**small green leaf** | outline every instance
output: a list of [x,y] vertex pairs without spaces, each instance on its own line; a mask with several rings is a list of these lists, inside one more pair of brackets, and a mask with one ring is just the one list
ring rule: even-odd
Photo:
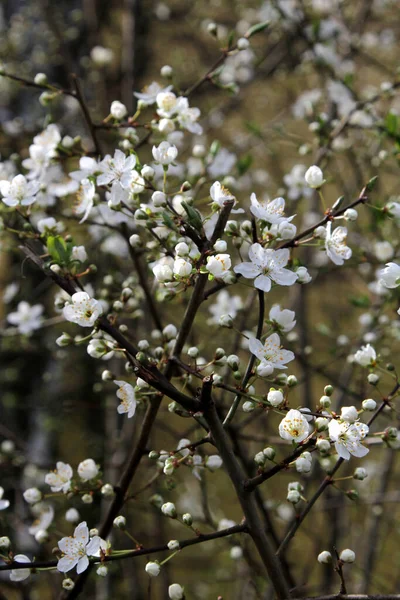
[[192,227],[198,231],[202,231],[202,220],[199,212],[191,206],[186,203],[187,202],[182,201],[181,204],[187,214],[188,218],[188,222]]
[[265,30],[269,27],[270,22],[269,21],[265,21],[254,25],[246,32],[244,36],[245,38],[249,39],[253,36]]
[[372,191],[376,184],[378,180],[378,176],[374,176],[376,177],[371,178],[367,184],[366,186],[366,190],[368,191]]
[[362,295],[358,296],[350,296],[349,298],[349,302],[354,306],[361,308],[368,308],[370,305],[370,298],[366,295]]

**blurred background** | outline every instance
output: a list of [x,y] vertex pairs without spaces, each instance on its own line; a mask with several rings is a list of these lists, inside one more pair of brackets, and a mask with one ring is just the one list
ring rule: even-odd
[[[380,176],[372,201],[378,208],[398,199],[400,98],[390,86],[398,80],[400,19],[398,1],[374,0],[188,1],[44,1],[2,0],[0,7],[0,69],[31,81],[37,73],[45,73],[51,83],[70,90],[72,72],[78,76],[94,122],[106,118],[112,100],[121,100],[133,115],[137,102],[133,94],[155,81],[162,82],[160,68],[169,64],[173,70],[172,83],[179,93],[194,84],[216,62],[232,31],[237,40],[255,23],[269,21],[271,26],[251,40],[251,47],[228,58],[223,68],[191,94],[190,104],[201,109],[204,132],[196,141],[217,150],[208,170],[208,181],[224,180],[245,209],[251,193],[272,198],[283,195],[300,231],[316,222],[321,214],[319,200],[304,183],[304,170],[318,161],[328,181],[324,194],[330,206],[340,195],[352,202],[372,176]],[[59,459],[74,466],[88,456],[103,466],[103,481],[115,483],[140,425],[143,409],[133,421],[121,421],[116,412],[114,385],[101,381],[101,371],[114,365],[91,359],[84,346],[66,350],[55,347],[54,339],[69,327],[54,310],[54,289],[33,266],[22,261],[16,240],[6,236],[1,240],[0,359],[0,483],[15,508],[11,515],[0,514],[0,535],[10,535],[19,551],[46,559],[60,536],[72,531],[63,516],[67,507],[63,498],[54,498],[55,520],[48,543],[39,545],[28,531],[34,517],[21,492],[41,480]],[[291,403],[314,408],[328,383],[335,387],[334,409],[374,396],[364,372],[346,359],[366,341],[365,333],[373,331],[382,355],[394,363],[399,350],[400,331],[392,309],[387,307],[374,283],[376,269],[392,258],[399,245],[397,229],[376,210],[366,208],[351,228],[352,261],[339,271],[325,261],[325,254],[305,248],[298,254],[314,278],[313,284],[268,294],[268,310],[274,302],[296,311],[297,326],[284,345],[295,352],[298,384]],[[400,588],[396,557],[399,541],[399,468],[396,453],[376,440],[376,448],[363,463],[370,475],[366,481],[343,481],[339,489],[329,488],[295,537],[285,557],[301,596],[337,592],[340,583],[333,570],[316,562],[320,550],[351,547],[358,559],[347,575],[350,592],[391,593]],[[190,547],[167,564],[150,588],[144,569],[146,558],[116,562],[105,580],[93,574],[83,598],[165,598],[169,582],[180,581],[190,599],[272,598],[250,542],[242,536]],[[150,499],[156,493],[194,516],[196,526],[205,533],[225,519],[240,523],[242,514],[225,473],[204,473],[201,482],[184,468],[145,487],[156,466],[145,456],[126,509],[133,535],[146,546],[189,536],[182,526],[162,517]],[[32,138],[52,121],[58,123],[63,135],[81,136],[85,147],[92,143],[75,100],[61,95],[45,107],[38,101],[41,91],[0,76],[0,179],[19,171],[21,158],[26,158]],[[282,458],[289,451],[276,436],[279,417],[257,411],[239,414],[234,449],[251,476],[255,474],[254,454],[273,444]],[[287,472],[260,487],[260,502],[273,523],[272,539],[281,539],[295,512],[285,500],[288,481],[301,479],[309,496],[323,478],[328,459],[322,459],[306,477]],[[104,277],[113,272],[120,281],[132,275],[124,250],[108,230],[78,240],[92,254],[101,247],[104,262],[89,282],[103,297],[113,297],[113,282]],[[180,438],[198,439],[202,435],[189,421],[169,413],[165,401],[148,449],[174,450]],[[19,587],[0,574],[0,597],[9,599],[57,598],[61,578],[52,573],[33,576]],[[20,300],[45,304],[46,326],[29,337],[7,334],[5,318]],[[209,322],[211,314],[205,303],[190,341],[210,361],[217,346],[232,347],[235,335]],[[152,327],[143,301],[125,321],[139,339],[147,338]],[[199,167],[192,153],[193,136],[181,140],[182,179],[195,180]],[[94,526],[105,516],[108,504],[97,497],[92,506],[73,499],[82,519]],[[116,132],[98,129],[103,152],[113,152],[119,141]],[[251,297],[237,327],[251,331],[257,318]],[[170,321],[179,327],[186,299],[170,308]],[[114,531],[113,542],[118,548],[132,548],[130,540]],[[353,474],[356,459],[341,470],[341,477]],[[151,160],[151,147],[142,147],[142,163]],[[383,415],[376,432],[394,421]],[[200,341],[209,327],[212,346]],[[352,501],[346,491],[357,488],[359,499]],[[57,215],[57,205],[45,207],[46,215]],[[220,407],[227,407],[231,398],[219,395]],[[344,121],[346,126],[337,136],[328,137]],[[77,162],[66,157],[65,163],[71,171]],[[390,391],[390,381],[384,380],[382,393]],[[217,24],[216,36],[209,33],[212,22]],[[246,362],[247,350],[237,350]],[[201,445],[199,453],[212,452]]]

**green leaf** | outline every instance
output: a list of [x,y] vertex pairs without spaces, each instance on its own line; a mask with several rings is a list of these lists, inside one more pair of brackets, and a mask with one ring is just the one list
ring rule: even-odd
[[366,186],[366,190],[369,192],[370,191],[372,191],[376,184],[378,180],[378,176],[374,176],[376,177],[371,178],[368,182]]
[[245,33],[244,37],[248,39],[250,39],[252,36],[265,30],[269,27],[270,22],[269,21],[265,21],[254,25]]
[[66,265],[70,262],[72,250],[72,244],[68,243],[60,236],[49,236],[46,241],[47,247],[48,252],[52,258],[55,262],[61,265]]
[[191,206],[186,203],[187,202],[182,201],[181,204],[187,214],[188,218],[188,223],[195,229],[200,232],[201,232],[203,227],[202,222],[202,220],[199,212]]
[[349,298],[349,302],[354,306],[361,308],[368,308],[370,305],[370,298],[366,295],[362,295],[358,296],[350,296]]
[[389,112],[386,117],[385,122],[385,126],[387,133],[391,135],[395,135],[398,133],[398,129],[399,123],[397,115],[391,112]]
[[241,157],[237,163],[237,167],[239,175],[240,176],[244,175],[246,172],[250,167],[253,161],[253,158],[251,154],[248,154],[242,157]]

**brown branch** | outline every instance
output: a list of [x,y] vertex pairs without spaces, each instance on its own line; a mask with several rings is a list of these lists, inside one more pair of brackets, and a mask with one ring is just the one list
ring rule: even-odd
[[247,523],[249,533],[252,538],[279,600],[285,600],[290,597],[288,585],[284,576],[280,562],[275,555],[261,521],[254,496],[245,491],[243,483],[245,479],[245,475],[232,450],[227,435],[219,418],[211,395],[212,391],[212,376],[204,378],[200,398],[204,413],[204,417],[208,425],[215,444],[220,454],[228,474],[233,484]]
[[[247,533],[247,526],[245,523],[208,534],[200,534],[196,537],[179,541],[179,546],[181,549],[205,542],[223,538],[232,535],[239,533]],[[101,562],[112,562],[166,551],[170,551],[167,543],[149,548],[142,548],[128,552],[123,555],[111,555],[103,557],[95,557],[89,559],[91,564],[95,564]],[[58,561],[53,560],[51,561],[36,561],[28,563],[15,562],[11,562],[4,565],[0,565],[0,571],[4,571],[24,569],[38,569],[56,567]]]

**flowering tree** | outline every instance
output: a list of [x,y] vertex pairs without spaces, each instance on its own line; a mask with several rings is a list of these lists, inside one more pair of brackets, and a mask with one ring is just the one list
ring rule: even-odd
[[[1,242],[7,274],[2,303],[6,309],[1,334],[6,369],[4,402],[1,409],[0,570],[3,589],[19,584],[46,597],[132,597],[186,598],[231,597],[321,598],[332,592],[344,597],[350,592],[399,599],[392,559],[394,546],[385,543],[379,531],[396,523],[398,508],[386,515],[385,502],[399,502],[392,486],[396,479],[395,451],[400,447],[396,404],[400,387],[397,366],[400,271],[398,235],[400,200],[396,197],[400,135],[398,81],[391,34],[392,3],[359,3],[284,0],[238,11],[232,31],[197,14],[190,16],[216,44],[214,63],[186,87],[180,80],[179,66],[162,65],[160,76],[139,92],[132,89],[132,75],[122,69],[121,101],[112,96],[107,110],[86,90],[65,59],[66,82],[41,73],[16,74],[11,60],[0,69],[3,92],[9,99],[21,89],[43,110],[33,126],[10,118],[3,129],[7,144],[0,166]],[[244,108],[246,140],[212,140],[237,103],[262,96],[256,85],[264,79],[283,93],[282,73],[302,79],[283,114],[258,121],[250,106]],[[107,81],[107,67],[115,60],[111,49],[93,44],[83,82]],[[383,59],[369,52],[381,23],[387,24]],[[52,17],[48,23],[67,59],[71,50]],[[385,79],[368,88],[361,74],[374,67]],[[29,425],[18,423],[16,401],[28,404]],[[166,4],[154,7],[157,19],[175,21]],[[72,402],[71,417],[61,408],[66,399]],[[277,168],[273,176],[264,169],[267,159]],[[286,146],[302,163],[286,158]],[[17,142],[14,131],[34,141]],[[222,102],[216,111],[207,99]],[[365,526],[371,543],[364,542]]]

